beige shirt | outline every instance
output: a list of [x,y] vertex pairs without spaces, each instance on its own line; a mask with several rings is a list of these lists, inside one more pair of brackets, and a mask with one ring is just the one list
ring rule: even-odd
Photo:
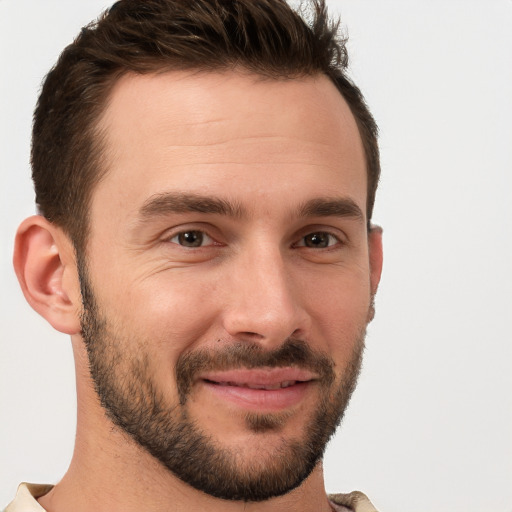
[[[40,497],[47,493],[52,489],[53,485],[21,483],[19,487],[15,498],[6,508],[3,512],[45,512],[45,509],[37,502],[36,498]],[[347,494],[335,494],[329,496],[334,511],[339,512],[377,512],[367,497],[362,493],[357,491]]]

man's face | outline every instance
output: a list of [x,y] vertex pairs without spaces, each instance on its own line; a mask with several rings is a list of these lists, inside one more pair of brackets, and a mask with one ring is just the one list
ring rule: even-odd
[[352,114],[335,88],[325,77],[277,81],[234,73],[191,74],[174,72],[155,76],[126,76],[117,83],[100,126],[106,135],[108,173],[93,191],[90,219],[90,236],[81,271],[84,306],[82,325],[96,388],[111,419],[182,480],[210,494],[227,499],[263,500],[286,492],[300,484],[316,465],[346,406],[357,377],[372,294],[368,236],[366,229],[366,171],[362,146]]

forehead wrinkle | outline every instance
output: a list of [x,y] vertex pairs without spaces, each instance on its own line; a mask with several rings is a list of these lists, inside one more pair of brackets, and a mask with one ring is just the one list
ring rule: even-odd
[[201,213],[222,215],[236,218],[241,218],[247,215],[246,210],[238,203],[233,202],[220,198],[200,195],[198,194],[174,192],[156,194],[147,199],[139,210],[139,218],[142,220],[173,214],[190,213],[192,212]]

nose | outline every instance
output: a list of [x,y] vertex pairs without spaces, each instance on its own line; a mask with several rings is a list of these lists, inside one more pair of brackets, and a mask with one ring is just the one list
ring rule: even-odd
[[268,348],[278,347],[289,337],[302,338],[307,337],[310,322],[301,291],[301,284],[293,271],[292,264],[286,261],[279,248],[266,247],[239,258],[236,264],[232,266],[226,281],[230,285],[224,288],[228,295],[222,315],[223,326],[228,335],[234,339],[254,341]]

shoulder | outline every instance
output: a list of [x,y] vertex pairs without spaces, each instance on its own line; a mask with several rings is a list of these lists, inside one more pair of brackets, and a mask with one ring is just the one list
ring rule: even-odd
[[18,489],[16,495],[13,501],[7,506],[3,512],[45,512],[42,506],[38,503],[36,498],[43,496],[51,490],[53,486],[46,484],[35,484],[23,483],[18,486]]
[[356,512],[378,512],[371,502],[365,494],[359,491],[354,491],[347,494],[333,494],[329,495],[329,498],[334,505],[338,505],[348,507],[351,511]]

